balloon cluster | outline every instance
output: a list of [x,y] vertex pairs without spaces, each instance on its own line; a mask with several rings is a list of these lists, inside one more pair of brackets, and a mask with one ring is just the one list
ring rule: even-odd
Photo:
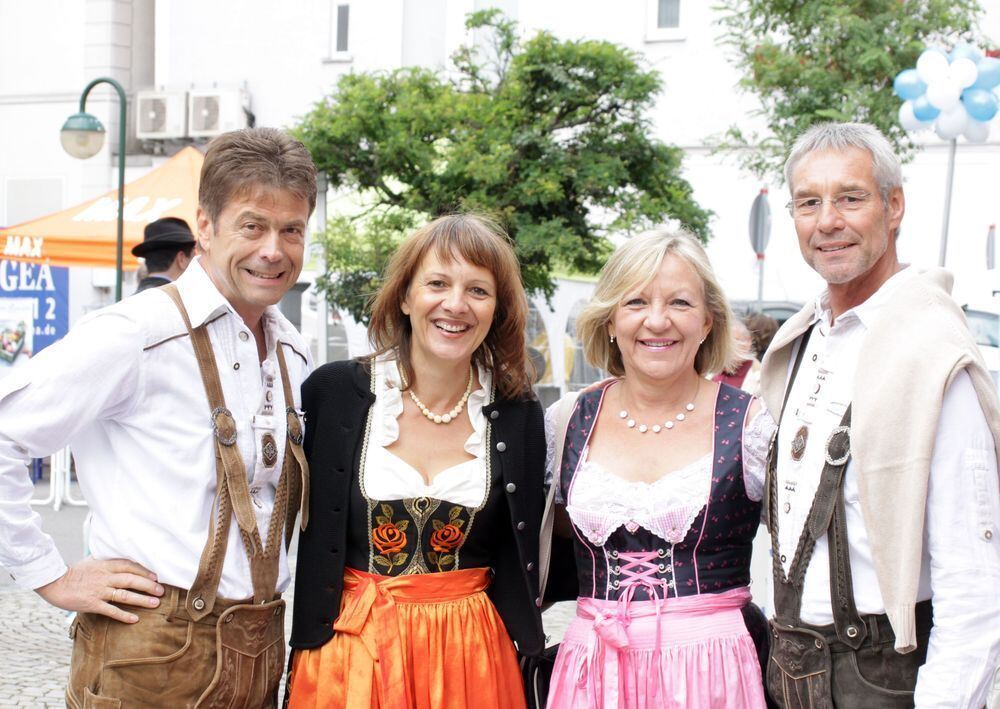
[[994,90],[1000,83],[1000,59],[986,56],[972,46],[961,43],[950,54],[938,48],[927,48],[918,58],[915,69],[908,69],[899,73],[894,80],[894,93],[905,101],[899,111],[900,124],[909,131],[933,128],[939,137],[948,141],[962,135],[971,142],[983,142],[989,137],[990,123],[1000,108],[1000,99]]

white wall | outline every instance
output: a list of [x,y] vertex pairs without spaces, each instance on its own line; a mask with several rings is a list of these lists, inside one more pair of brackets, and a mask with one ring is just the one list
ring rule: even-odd
[[[681,27],[671,41],[651,41],[649,0],[549,0],[533,3],[510,0],[383,0],[351,3],[349,50],[344,56],[329,57],[330,8],[348,0],[307,0],[279,5],[263,0],[207,3],[191,0],[0,0],[0,26],[7,30],[0,46],[0,209],[0,224],[5,218],[5,180],[30,177],[60,178],[63,185],[62,205],[71,205],[111,188],[115,177],[108,149],[85,163],[64,156],[56,133],[67,115],[75,111],[81,88],[97,72],[113,72],[134,90],[149,79],[152,62],[155,86],[167,88],[247,87],[258,125],[289,126],[312,108],[346,71],[392,70],[408,58],[436,65],[470,38],[463,25],[465,13],[495,3],[514,10],[526,33],[544,28],[565,39],[607,39],[628,46],[663,75],[663,91],[650,117],[661,139],[686,149],[684,169],[699,202],[715,213],[709,252],[731,297],[754,298],[757,291],[756,261],[750,249],[747,228],[750,205],[761,187],[769,187],[773,229],[765,267],[765,298],[805,300],[821,286],[817,278],[802,264],[790,221],[783,209],[786,191],[777,184],[765,185],[738,171],[732,161],[708,154],[703,142],[735,122],[747,125],[755,100],[735,91],[737,75],[716,40],[720,33],[709,2],[682,0]],[[973,290],[982,277],[986,227],[1000,220],[995,184],[1000,165],[1000,119],[988,147],[959,144],[948,265],[958,272],[956,291]],[[922,266],[936,264],[943,203],[945,144],[931,136],[924,151],[905,169],[908,212],[899,246],[904,258]],[[87,105],[112,129],[118,103],[97,91]],[[983,26],[986,33],[1000,41],[1000,5],[990,4]],[[419,15],[434,26],[420,32],[418,22],[404,29],[404,21]],[[147,37],[150,15],[155,14],[155,37]]]

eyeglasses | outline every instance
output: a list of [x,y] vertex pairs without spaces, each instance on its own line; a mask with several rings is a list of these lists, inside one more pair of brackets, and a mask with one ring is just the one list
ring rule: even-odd
[[789,201],[786,206],[793,218],[802,218],[814,216],[818,213],[825,202],[832,203],[833,207],[843,216],[858,211],[864,207],[872,197],[872,193],[860,190],[841,193],[836,195],[829,199],[825,199],[817,197],[806,197]]

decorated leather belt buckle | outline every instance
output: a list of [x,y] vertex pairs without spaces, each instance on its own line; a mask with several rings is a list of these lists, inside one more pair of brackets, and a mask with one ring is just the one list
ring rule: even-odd
[[235,444],[237,439],[237,430],[235,421],[230,411],[224,407],[217,407],[212,412],[211,416],[214,435],[221,444],[227,446],[231,446]]
[[850,428],[847,426],[837,426],[831,433],[827,441],[825,451],[825,458],[827,463],[834,466],[841,465],[847,462],[850,457],[851,452],[850,445]]
[[290,441],[296,445],[301,445],[303,441],[303,427],[301,418],[297,411],[293,406],[286,407],[287,433]]

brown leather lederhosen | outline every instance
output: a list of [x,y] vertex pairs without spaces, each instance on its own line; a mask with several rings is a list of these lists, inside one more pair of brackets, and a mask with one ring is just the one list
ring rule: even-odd
[[[895,637],[886,615],[860,615],[855,606],[845,511],[844,475],[851,456],[850,443],[851,409],[850,405],[826,444],[826,461],[787,576],[784,571],[778,540],[777,489],[777,435],[768,456],[765,513],[771,536],[774,585],[775,618],[771,622],[772,639],[766,681],[769,694],[778,705],[790,709],[812,709],[864,707],[868,709],[912,707],[918,669],[925,660],[931,624],[930,601],[916,604],[917,651],[900,655],[893,648]],[[826,626],[809,626],[801,621],[803,583],[817,539],[828,537],[831,604],[834,624]],[[811,329],[804,336],[787,385],[782,417],[810,335]]]
[[[286,445],[265,546],[258,530],[244,462],[236,444],[236,423],[226,404],[206,324],[193,329],[176,287],[171,284],[161,289],[175,302],[190,335],[209,404],[215,442],[217,490],[208,536],[191,590],[169,587],[158,609],[127,608],[141,617],[139,623],[130,626],[93,614],[81,614],[73,630],[75,642],[67,704],[72,707],[124,707],[139,706],[268,708],[277,706],[277,692],[284,664],[284,602],[276,592],[282,537],[290,541],[297,513],[301,507],[303,528],[307,525],[308,493],[308,468],[302,448],[303,426],[297,414],[281,344],[276,349],[286,406]],[[234,514],[250,565],[253,597],[239,602],[216,597],[228,544],[230,526]]]

